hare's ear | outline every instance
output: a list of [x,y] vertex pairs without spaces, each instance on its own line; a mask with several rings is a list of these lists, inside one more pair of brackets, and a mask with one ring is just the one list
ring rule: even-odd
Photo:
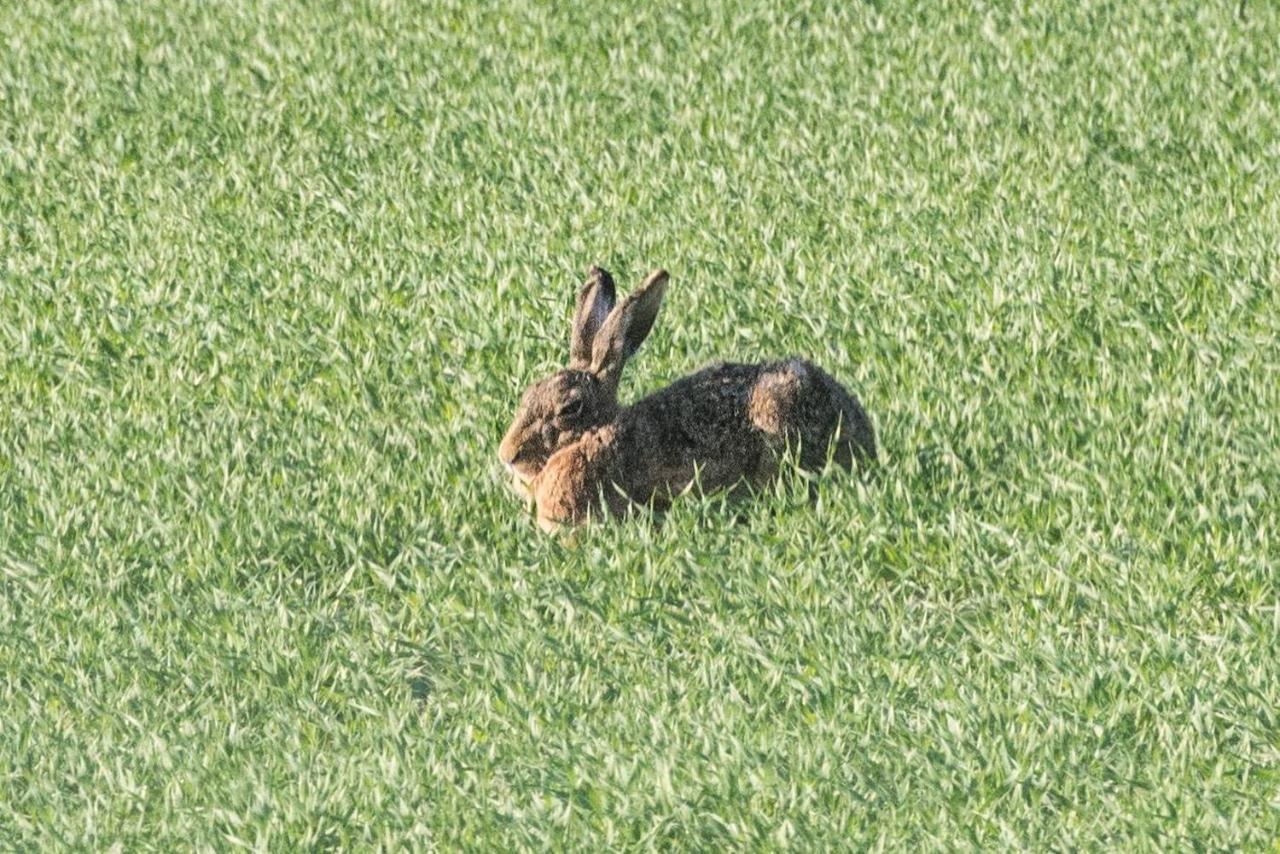
[[609,315],[595,337],[590,368],[606,385],[615,389],[626,361],[633,355],[651,331],[664,295],[668,277],[667,271],[658,269],[652,272],[640,287],[625,298]]
[[579,291],[577,298],[570,343],[570,354],[569,367],[580,370],[588,370],[591,363],[593,342],[601,326],[616,304],[616,294],[614,282],[608,271],[594,265],[589,272],[588,278]]

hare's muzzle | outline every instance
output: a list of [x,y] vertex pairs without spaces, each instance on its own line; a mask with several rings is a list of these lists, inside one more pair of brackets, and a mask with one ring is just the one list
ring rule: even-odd
[[524,498],[532,498],[532,492],[529,485],[532,478],[519,470],[514,463],[504,459],[502,461],[504,470],[504,474],[508,477],[512,488],[517,494]]

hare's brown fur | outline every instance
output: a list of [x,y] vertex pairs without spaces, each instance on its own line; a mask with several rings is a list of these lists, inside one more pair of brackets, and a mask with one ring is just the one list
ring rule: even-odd
[[539,521],[546,528],[580,523],[603,509],[617,516],[634,503],[662,508],[696,481],[704,491],[762,486],[775,476],[784,450],[795,448],[801,467],[817,472],[829,455],[843,468],[876,457],[874,430],[859,401],[824,370],[800,358],[760,364],[719,363],[700,370],[627,407],[618,407],[615,393],[622,365],[650,330],[667,278],[660,270],[622,303],[615,306],[612,279],[595,267],[579,298],[569,367],[530,387],[499,451],[503,460],[526,484],[536,501]]

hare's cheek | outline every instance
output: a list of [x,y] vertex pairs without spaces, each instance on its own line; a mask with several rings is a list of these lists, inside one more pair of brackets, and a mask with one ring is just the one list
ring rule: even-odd
[[582,434],[576,431],[570,430],[565,430],[561,431],[557,431],[548,443],[547,447],[549,456],[574,444],[580,439]]

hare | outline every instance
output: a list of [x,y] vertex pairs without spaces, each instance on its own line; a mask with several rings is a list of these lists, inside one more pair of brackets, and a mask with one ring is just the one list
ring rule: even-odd
[[700,370],[628,406],[619,406],[617,392],[623,367],[651,331],[668,283],[668,272],[657,269],[632,293],[618,304],[613,279],[605,270],[593,266],[577,297],[567,368],[528,386],[498,453],[519,487],[535,500],[539,525],[549,531],[605,514],[622,515],[631,505],[648,505],[661,510],[696,481],[704,491],[761,487],[778,473],[780,456],[789,447],[798,449],[798,462],[805,470],[820,471],[830,455],[842,467],[874,460],[877,452],[872,424],[857,398],[821,368],[799,358],[756,364],[718,363]]

